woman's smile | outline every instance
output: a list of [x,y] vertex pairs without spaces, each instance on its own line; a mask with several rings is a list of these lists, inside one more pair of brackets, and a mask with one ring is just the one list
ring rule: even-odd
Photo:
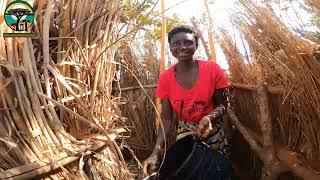
[[[179,56],[181,57],[190,56],[190,53],[186,52],[179,52],[178,55]],[[192,55],[192,54],[191,53],[191,55]]]

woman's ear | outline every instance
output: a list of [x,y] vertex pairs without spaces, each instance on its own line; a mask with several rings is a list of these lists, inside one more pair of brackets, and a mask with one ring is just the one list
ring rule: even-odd
[[172,56],[173,55],[175,58],[173,50],[170,45],[169,48]]
[[199,45],[197,41],[195,39],[195,43],[196,49],[197,50]]

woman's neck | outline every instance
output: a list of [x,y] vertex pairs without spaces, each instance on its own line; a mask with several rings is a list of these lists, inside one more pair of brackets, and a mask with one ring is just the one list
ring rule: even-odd
[[176,63],[176,69],[175,67],[176,72],[185,72],[189,71],[194,67],[196,66],[196,63],[194,59],[193,60],[187,61],[178,61],[177,65]]

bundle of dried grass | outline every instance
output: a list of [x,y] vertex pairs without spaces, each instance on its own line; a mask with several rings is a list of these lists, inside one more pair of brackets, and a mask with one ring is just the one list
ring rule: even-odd
[[[282,87],[284,93],[279,95],[269,94],[271,101],[270,107],[272,111],[273,119],[273,128],[274,139],[281,144],[293,151],[298,153],[301,159],[306,165],[314,168],[315,170],[320,171],[319,167],[317,164],[320,157],[320,133],[316,130],[320,128],[320,79],[320,62],[313,55],[314,45],[296,35],[283,24],[274,14],[270,9],[263,7],[257,5],[248,0],[243,0],[242,4],[245,11],[243,14],[238,14],[233,17],[235,25],[247,42],[250,50],[250,61],[243,60],[243,57],[237,52],[228,38],[225,38],[223,48],[228,55],[232,77],[235,83],[242,83],[260,85],[257,79],[261,70],[264,75],[264,80],[265,84],[271,87],[276,85]],[[256,108],[252,108],[257,104],[254,93],[239,90],[235,92],[234,107],[242,120],[246,120],[248,124],[256,124],[259,120],[259,114]],[[255,131],[257,126],[253,126]]]
[[[36,24],[34,29],[38,36],[38,39],[22,38],[3,38],[2,33],[12,31],[2,23],[0,27],[0,51],[1,69],[0,74],[1,88],[0,95],[1,101],[0,120],[0,146],[1,150],[0,163],[0,178],[30,178],[51,172],[56,169],[61,169],[45,177],[70,179],[74,178],[115,179],[128,179],[131,175],[127,170],[120,151],[114,139],[121,130],[117,124],[122,121],[117,103],[111,99],[112,82],[115,72],[115,64],[114,60],[120,28],[121,10],[122,5],[120,0],[105,1],[101,0],[94,1],[78,0],[55,1],[51,0],[45,1],[35,0],[37,1],[28,1],[36,8]],[[7,2],[6,0],[0,3],[1,15]],[[71,162],[80,160],[80,164]],[[94,151],[100,151],[93,156]]]
[[306,5],[311,8],[312,12],[313,11],[315,15],[315,23],[319,28],[320,26],[320,4],[318,0],[305,0]]
[[[134,53],[132,50],[132,45],[127,43],[122,43],[119,53],[122,55],[117,58],[117,60],[123,62],[126,68],[119,68],[121,78],[119,81],[119,96],[124,99],[126,103],[121,106],[122,115],[128,118],[125,124],[130,131],[128,135],[131,136],[126,140],[131,149],[132,148],[139,159],[145,159],[148,154],[152,151],[156,138],[156,124],[155,126],[156,112],[154,109],[155,101],[155,86],[151,85],[156,83],[158,79],[159,67],[159,61],[155,52],[155,44],[146,42],[143,46],[144,49],[141,49],[141,53],[137,53],[137,49]],[[142,88],[141,89],[140,84],[147,85]],[[132,70],[130,72],[126,69]],[[135,47],[136,49],[140,47]]]
[[221,42],[221,46],[224,53],[229,64],[230,78],[231,81],[246,84],[251,84],[256,81],[254,74],[256,69],[257,65],[253,63],[250,59],[248,54],[245,56],[242,55],[236,46],[236,45],[227,33],[226,31],[222,30],[220,32],[222,41]]

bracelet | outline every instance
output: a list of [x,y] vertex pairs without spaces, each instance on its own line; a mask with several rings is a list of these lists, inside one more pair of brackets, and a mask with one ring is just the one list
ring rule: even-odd
[[220,105],[218,106],[210,113],[209,114],[211,122],[212,121],[218,117],[220,117],[226,109],[225,108],[223,105]]

